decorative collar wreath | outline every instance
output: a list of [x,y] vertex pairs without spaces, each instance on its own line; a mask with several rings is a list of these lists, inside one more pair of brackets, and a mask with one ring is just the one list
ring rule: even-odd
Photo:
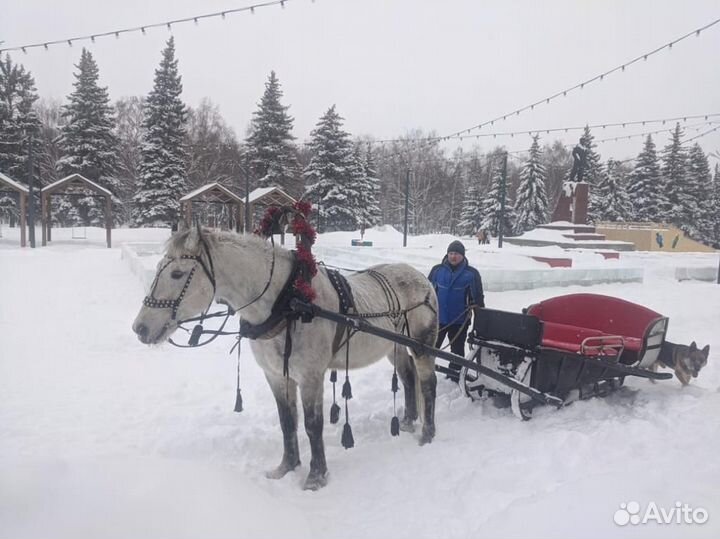
[[315,230],[308,220],[312,207],[310,203],[303,201],[297,201],[291,206],[274,206],[267,209],[255,233],[265,238],[271,237],[274,232],[289,224],[296,240],[296,262],[298,266],[297,276],[293,284],[296,295],[307,302],[311,302],[317,297],[311,283],[312,279],[317,273],[317,265],[312,250],[312,246],[315,242],[317,234]]

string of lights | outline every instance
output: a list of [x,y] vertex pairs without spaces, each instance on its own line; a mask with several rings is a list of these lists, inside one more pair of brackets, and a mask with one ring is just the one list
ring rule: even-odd
[[560,97],[564,97],[571,92],[584,89],[587,85],[604,80],[605,77],[618,71],[623,72],[630,66],[641,61],[646,61],[649,57],[653,56],[666,49],[671,50],[674,45],[692,36],[700,36],[701,32],[720,23],[720,18],[715,20],[701,27],[687,33],[646,53],[640,55],[626,62],[579,83],[559,91],[551,95],[488,121],[483,122],[469,128],[461,130],[441,138],[450,137],[470,132],[488,125],[494,125],[495,122],[505,120],[509,117],[513,116],[517,116],[524,112],[532,110],[538,105],[547,104]]
[[139,32],[145,35],[148,30],[156,28],[167,28],[169,31],[175,25],[192,22],[197,25],[201,20],[213,18],[219,18],[224,19],[229,15],[242,12],[249,12],[253,15],[257,9],[279,5],[284,8],[285,4],[293,0],[272,0],[243,7],[234,8],[216,12],[176,19],[161,22],[97,33],[56,40],[45,41],[41,42],[10,47],[0,48],[0,53],[4,53],[14,51],[21,51],[26,54],[29,49],[42,48],[48,50],[50,46],[61,45],[65,45],[72,46],[75,42],[90,41],[94,43],[98,38],[113,37],[118,38],[124,34]]
[[[517,135],[523,135],[548,134],[556,132],[566,132],[584,130],[585,128],[596,129],[603,129],[617,127],[624,128],[639,125],[644,126],[650,124],[660,123],[664,125],[668,122],[686,122],[693,119],[705,119],[720,116],[720,113],[713,113],[709,114],[693,115],[657,119],[597,124],[590,124],[583,126],[575,126],[548,128],[530,129],[501,132],[480,133],[469,135],[456,135],[442,138],[445,140],[453,139],[454,140],[476,139],[492,137],[508,136],[513,137]],[[384,139],[369,141],[370,144],[381,145],[414,141],[421,141],[426,142],[433,137],[414,138],[410,137],[404,138]],[[312,144],[309,142],[303,142],[302,144],[307,145]]]
[[[625,128],[634,125],[645,125],[651,123],[660,123],[664,125],[670,121],[676,121],[683,123],[691,119],[720,117],[720,114],[707,114],[663,119],[616,123],[611,126]],[[614,136],[593,140],[596,144],[626,140],[667,132],[671,133],[675,126],[626,135]],[[498,133],[488,133],[483,135],[496,137],[504,135],[512,138],[516,135],[533,135],[546,132],[568,131],[575,128],[557,128],[553,129],[525,130],[516,132]],[[413,153],[418,153],[427,148],[414,147],[401,149],[390,154],[377,156],[375,160],[382,161],[392,160],[403,155],[409,156]],[[720,123],[720,119],[708,120],[683,126],[687,130],[699,131],[704,127]],[[610,128],[611,124],[601,124],[594,126],[587,126],[596,128],[606,126]],[[715,129],[709,130],[704,134],[708,134],[720,128],[719,124]],[[519,154],[527,152],[527,149],[509,153],[515,153]],[[574,144],[564,144],[565,148],[572,148]],[[468,138],[476,138],[475,134]],[[409,139],[413,141],[419,139]]]
[[698,38],[702,32],[720,23],[720,17],[699,28],[693,30],[652,50],[635,57],[615,67],[544,98],[487,121],[482,122],[471,127],[445,135],[436,137],[428,137],[419,141],[418,150],[425,146],[432,145],[442,141],[466,134],[489,125],[493,125],[497,122],[506,120],[510,117],[517,116],[524,112],[534,110],[537,106],[549,103],[574,91],[584,89],[587,85],[604,80],[607,76],[617,72],[624,72],[629,67],[636,63],[643,61],[665,50],[671,50],[674,45],[694,35]]
[[690,138],[683,141],[682,144],[685,144],[692,141],[703,137],[711,133],[720,129],[720,125],[717,126],[700,134]]
[[[426,157],[419,153],[415,154],[415,158],[416,162],[425,164],[434,163],[442,164],[446,163],[453,164],[468,163],[474,160],[481,160],[487,162],[493,159],[494,154],[500,155],[507,153],[509,158],[519,162],[524,160],[524,154],[528,154],[528,149],[519,150],[494,152],[484,155],[478,155],[473,153],[457,156],[441,157],[437,156],[431,157]],[[674,127],[666,128],[616,137],[611,137],[593,140],[595,144],[625,140],[641,137],[643,138],[661,133],[673,133]],[[710,125],[720,124],[720,120],[710,120],[685,126],[684,129],[697,132]],[[716,125],[715,127],[690,138],[686,138],[681,142],[684,144],[705,136],[719,129],[720,125]],[[623,160],[614,160],[620,163],[623,163],[635,160],[636,156]],[[574,144],[566,144],[562,146],[567,149],[574,147]],[[384,161],[383,156],[379,156],[376,161]],[[390,157],[397,157],[398,153],[393,153]],[[527,134],[527,131],[523,131],[522,134]]]

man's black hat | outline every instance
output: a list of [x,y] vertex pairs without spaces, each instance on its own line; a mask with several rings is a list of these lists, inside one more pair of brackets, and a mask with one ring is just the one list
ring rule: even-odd
[[465,247],[462,242],[458,241],[460,240],[455,240],[449,244],[448,249],[447,247],[447,252],[455,252],[459,253],[464,256],[465,254]]

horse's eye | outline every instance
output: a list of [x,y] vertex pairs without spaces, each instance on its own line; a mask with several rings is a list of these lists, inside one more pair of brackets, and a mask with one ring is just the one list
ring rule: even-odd
[[184,272],[180,270],[173,270],[171,273],[171,278],[175,279],[179,279],[184,276]]

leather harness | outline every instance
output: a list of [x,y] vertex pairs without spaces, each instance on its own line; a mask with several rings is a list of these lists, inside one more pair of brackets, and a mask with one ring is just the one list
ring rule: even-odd
[[[289,357],[291,351],[290,324],[301,316],[290,308],[290,301],[297,296],[294,284],[299,275],[300,267],[294,250],[293,255],[293,262],[290,274],[283,288],[273,304],[270,314],[267,319],[258,324],[253,324],[245,320],[240,321],[240,333],[242,337],[266,340],[274,338],[285,329],[287,330],[285,355]],[[339,298],[339,310],[342,315],[355,310],[355,304],[351,288],[347,280],[339,271],[323,268]],[[338,324],[333,342],[333,355],[337,352],[342,345],[343,337],[347,329]]]

